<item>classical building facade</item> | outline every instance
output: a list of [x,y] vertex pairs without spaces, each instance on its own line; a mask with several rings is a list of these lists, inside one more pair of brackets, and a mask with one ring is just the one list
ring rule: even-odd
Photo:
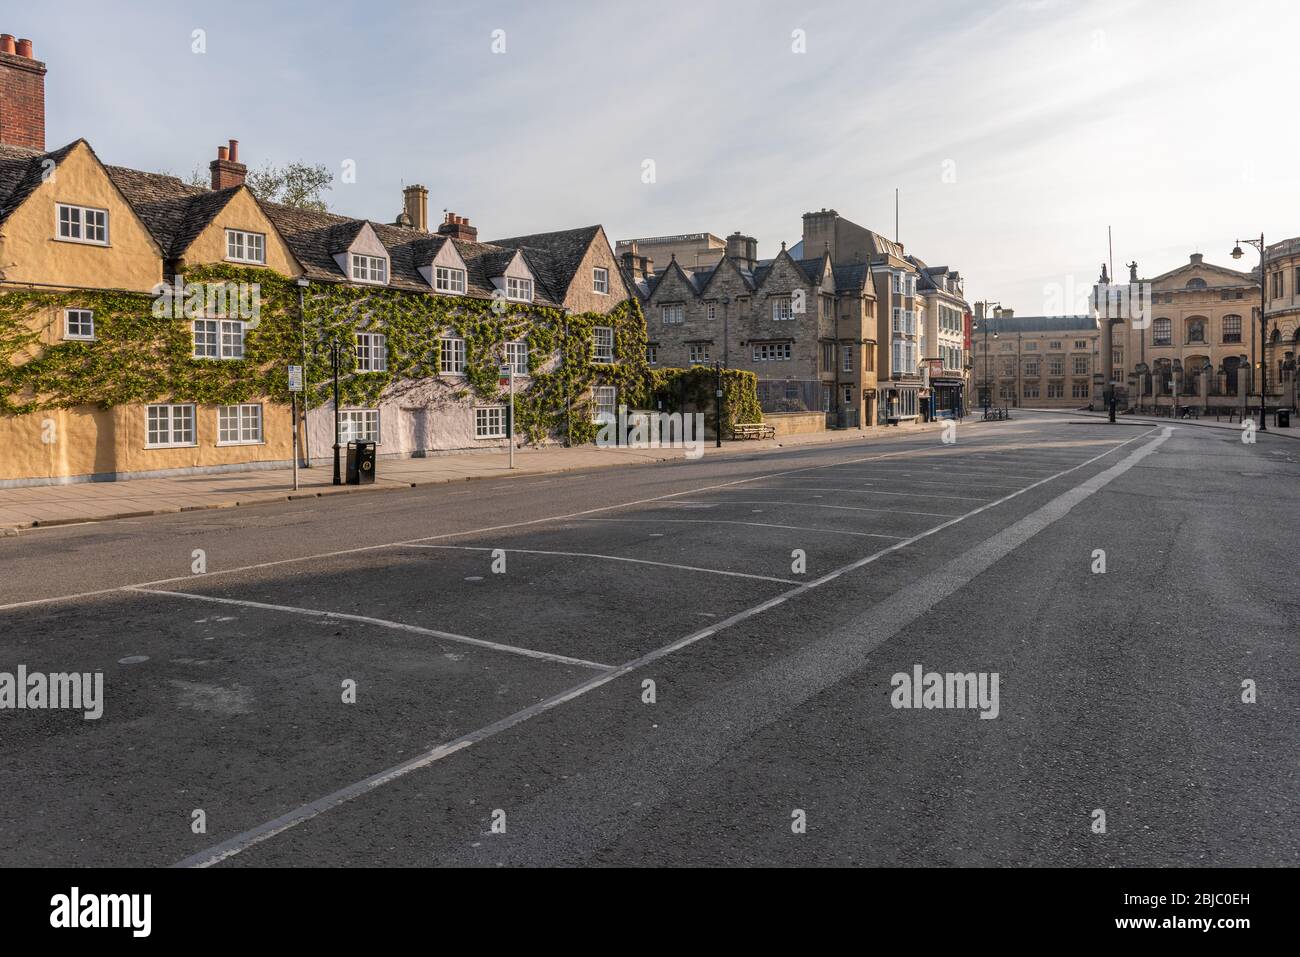
[[978,303],[974,319],[972,376],[976,385],[975,403],[983,404],[985,389],[989,390],[989,404],[994,406],[1044,408],[1079,408],[1094,403],[1094,375],[1100,367],[1100,324],[1094,315],[1054,317],[1022,317],[1007,309],[997,310],[987,318]]
[[1259,358],[1259,274],[1240,271],[1206,262],[1201,253],[1192,253],[1187,263],[1148,279],[1137,278],[1137,263],[1131,263],[1128,283],[1113,282],[1104,269],[1094,292],[1093,305],[1101,321],[1114,320],[1112,362],[1121,405],[1144,410],[1196,403],[1204,407],[1234,407],[1245,401],[1250,390],[1256,388],[1254,367]]
[[[500,446],[508,442],[496,370],[503,361],[515,367],[522,393],[564,357],[597,369],[589,393],[563,396],[565,425],[613,400],[599,370],[616,368],[633,346],[639,364],[643,332],[640,315],[602,228],[598,225],[481,243],[467,219],[451,214],[433,233],[427,230],[427,189],[410,187],[396,225],[264,203],[244,182],[246,170],[233,139],[211,163],[211,188],[192,187],[173,177],[103,164],[85,139],[48,152],[44,143],[44,66],[27,45],[0,51],[0,344],[5,352],[0,390],[0,484],[38,484],[290,464],[296,428],[316,460],[328,455],[335,436],[333,402],[316,402],[303,425],[289,414],[288,364],[306,366],[308,392],[319,399],[329,395],[318,338],[340,342],[343,439],[374,439],[383,455]],[[556,439],[557,418],[536,414],[535,440]]]
[[1295,410],[1297,406],[1297,359],[1300,355],[1300,238],[1293,238],[1266,247],[1266,314],[1269,324],[1268,342],[1266,352],[1269,374],[1270,393],[1281,404]]

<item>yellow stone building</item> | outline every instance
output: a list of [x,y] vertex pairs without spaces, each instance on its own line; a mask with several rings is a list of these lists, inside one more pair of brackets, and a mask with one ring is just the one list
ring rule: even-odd
[[[558,441],[561,418],[566,440],[615,404],[629,355],[644,363],[644,322],[600,225],[480,243],[468,219],[452,214],[434,232],[428,229],[426,188],[409,186],[396,223],[380,223],[263,202],[247,187],[236,140],[218,149],[208,189],[172,177],[104,164],[85,139],[49,152],[44,149],[44,74],[28,43],[19,53],[0,49],[0,462],[0,487],[283,466],[294,460],[294,432],[316,460],[331,454],[336,420],[342,439],[375,441],[380,455],[422,455],[434,450],[499,448],[514,440],[497,387],[499,364],[509,361],[525,391],[534,375],[555,368],[563,355],[582,362],[591,384],[578,394],[566,390],[561,411],[534,403],[534,441]],[[327,327],[341,342],[346,403],[335,416],[319,351],[307,343]],[[289,403],[288,367],[306,365],[315,406],[295,424]],[[397,329],[371,313],[386,308]]]

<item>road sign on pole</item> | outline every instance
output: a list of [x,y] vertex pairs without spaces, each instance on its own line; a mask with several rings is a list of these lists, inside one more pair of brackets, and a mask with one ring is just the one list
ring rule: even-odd
[[499,371],[500,379],[500,385],[509,387],[509,404],[506,427],[509,453],[509,468],[514,470],[514,415],[515,375],[513,363],[502,364]]
[[289,365],[288,370],[289,390],[293,393],[298,393],[303,391],[303,367],[299,365]]

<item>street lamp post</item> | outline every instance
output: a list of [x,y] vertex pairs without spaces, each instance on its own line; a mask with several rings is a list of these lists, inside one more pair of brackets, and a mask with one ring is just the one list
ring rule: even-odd
[[[983,396],[983,405],[985,417],[987,417],[991,401],[991,394],[992,384],[990,376],[990,352],[988,339],[990,330],[991,318],[991,307],[1000,307],[1000,302],[990,302],[986,300],[981,303],[983,307],[980,323],[983,329],[984,338],[985,370]],[[999,337],[995,331],[992,336],[995,340]]]
[[[303,393],[304,397],[302,418],[303,446],[303,464],[305,468],[311,468],[311,455],[308,422],[308,406],[310,393],[307,373],[308,369],[305,304],[305,290],[309,285],[309,280],[301,276],[295,281],[298,289],[301,359],[303,371]],[[295,418],[295,432],[299,426]]]
[[723,393],[720,361],[715,360],[714,364],[715,378],[715,417],[716,421],[715,436],[715,447],[720,448],[722,444],[721,439],[723,425],[722,416],[722,403]]
[[[1261,394],[1260,407],[1260,420],[1258,431],[1267,431],[1266,414],[1267,367],[1265,361],[1265,353],[1267,341],[1265,240],[1263,232],[1258,239],[1244,241],[1258,250],[1260,255],[1260,343],[1259,360],[1260,376],[1259,381]],[[1231,254],[1235,261],[1243,257],[1242,241],[1238,240]]]

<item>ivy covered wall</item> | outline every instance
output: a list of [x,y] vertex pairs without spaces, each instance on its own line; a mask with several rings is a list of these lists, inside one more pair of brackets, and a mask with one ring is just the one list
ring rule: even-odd
[[[192,267],[184,276],[186,285],[243,284],[257,288],[258,312],[247,325],[242,360],[194,359],[190,322],[177,302],[175,313],[157,317],[155,297],[110,291],[3,291],[0,300],[0,413],[18,414],[46,409],[172,401],[226,405],[268,397],[284,403],[288,398],[287,366],[305,363],[310,408],[329,402],[332,390],[328,342],[337,337],[341,356],[340,393],[343,404],[370,406],[400,381],[438,376],[441,337],[453,334],[466,340],[465,388],[483,401],[499,401],[498,371],[507,340],[528,342],[529,388],[516,395],[516,433],[535,443],[551,435],[579,445],[595,439],[590,390],[595,385],[616,385],[621,402],[645,408],[657,394],[713,396],[713,369],[651,369],[646,362],[646,327],[638,301],[629,299],[607,314],[577,314],[525,304],[414,293],[384,288],[315,283],[302,290],[303,323],[299,311],[300,290],[294,281],[269,270],[218,264]],[[754,374],[727,369],[723,375],[727,421],[760,421]],[[388,351],[386,372],[357,371],[353,335],[367,330],[385,334]],[[96,341],[62,341],[62,311],[68,307],[94,310]],[[596,362],[593,355],[595,326],[614,328],[614,363]]]

